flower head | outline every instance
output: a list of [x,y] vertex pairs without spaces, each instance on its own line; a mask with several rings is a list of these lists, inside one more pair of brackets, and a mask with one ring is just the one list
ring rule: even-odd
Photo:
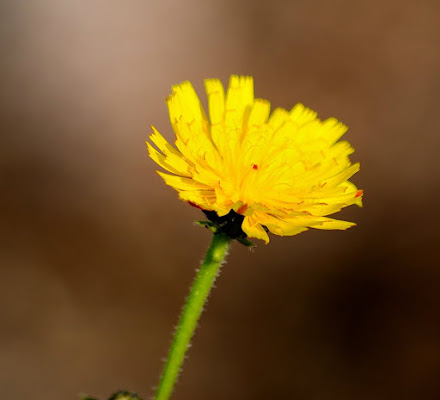
[[359,163],[351,164],[349,156],[354,150],[347,141],[338,141],[348,128],[335,119],[319,120],[316,113],[299,103],[289,111],[277,107],[270,116],[270,103],[266,100],[254,98],[252,77],[231,76],[227,93],[218,79],[205,79],[209,110],[208,118],[191,83],[185,82],[172,87],[172,93],[167,99],[171,123],[176,136],[175,147],[169,144],[154,127],[150,139],[157,147],[158,151],[147,141],[149,154],[153,160],[169,173],[158,172],[165,182],[178,191],[181,200],[207,211],[214,211],[221,218],[232,211],[243,216],[242,229],[248,236],[269,241],[267,230],[279,236],[295,235],[310,228],[323,229],[346,229],[356,224],[325,217],[353,204],[362,205],[362,192],[347,180],[359,170]]

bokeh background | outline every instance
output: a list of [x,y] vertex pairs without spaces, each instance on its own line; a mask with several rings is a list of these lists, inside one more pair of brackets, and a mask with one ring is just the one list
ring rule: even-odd
[[309,1],[215,0],[115,1],[1,0],[1,63],[0,236],[0,390],[2,398],[42,400],[76,399],[79,392],[107,398],[115,389],[132,389],[148,400],[158,379],[180,308],[197,266],[209,242],[210,233],[192,224],[202,213],[177,200],[175,192],[162,183],[146,154],[145,141],[152,123],[172,141],[165,101],[171,85],[189,78],[200,92],[206,77],[220,77],[226,85],[230,73],[254,75],[256,96],[270,99],[273,105],[289,108],[299,101],[318,111],[321,118],[336,116],[350,127],[347,137],[356,149],[353,159],[363,166],[353,181],[365,191],[365,207],[345,209],[338,217],[356,221],[358,226],[346,232],[310,231],[293,238],[273,238],[269,246],[260,243],[253,252],[235,243],[202,321],[174,399],[341,399],[440,399],[440,269],[438,261],[439,136],[440,44],[440,3],[435,0]]

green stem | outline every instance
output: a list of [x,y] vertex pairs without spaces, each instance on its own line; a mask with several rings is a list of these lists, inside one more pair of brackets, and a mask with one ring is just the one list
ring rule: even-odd
[[172,392],[190,342],[210,291],[219,271],[221,264],[225,257],[230,245],[232,239],[224,233],[215,233],[213,239],[202,264],[198,272],[185,305],[179,322],[174,337],[160,382],[155,396],[155,400],[168,400]]

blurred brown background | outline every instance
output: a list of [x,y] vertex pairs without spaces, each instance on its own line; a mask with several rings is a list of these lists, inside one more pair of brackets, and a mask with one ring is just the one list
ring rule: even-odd
[[202,213],[177,200],[175,192],[160,181],[154,163],[147,158],[144,142],[152,123],[169,139],[173,138],[164,101],[172,84],[189,78],[200,92],[205,77],[220,77],[225,84],[231,73],[254,75],[256,96],[268,98],[274,106],[290,107],[299,101],[319,111],[321,117],[337,116],[350,127],[347,137],[356,149],[353,159],[363,166],[353,181],[365,190],[365,207],[347,209],[338,216],[359,222],[357,227],[345,232],[310,231],[293,238],[275,238],[266,246],[260,243],[253,253],[238,244],[234,245],[195,340],[174,399],[339,399],[440,399],[440,269],[438,259],[439,138],[440,4],[437,0],[359,2],[346,0],[250,1],[215,0],[117,1],[3,0],[1,4],[1,162],[0,391],[3,399],[74,400],[81,391],[104,398],[117,389],[132,389],[147,399],[157,381],[179,311],[197,266],[210,240],[210,233],[192,224]]

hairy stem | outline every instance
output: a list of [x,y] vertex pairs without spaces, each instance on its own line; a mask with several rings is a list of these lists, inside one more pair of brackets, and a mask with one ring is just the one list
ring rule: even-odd
[[212,286],[219,272],[220,266],[226,255],[232,239],[224,233],[219,232],[214,234],[213,239],[202,264],[198,272],[186,302],[179,322],[175,334],[155,397],[155,400],[168,400],[172,392],[177,379],[187,351],[189,344],[194,332]]

